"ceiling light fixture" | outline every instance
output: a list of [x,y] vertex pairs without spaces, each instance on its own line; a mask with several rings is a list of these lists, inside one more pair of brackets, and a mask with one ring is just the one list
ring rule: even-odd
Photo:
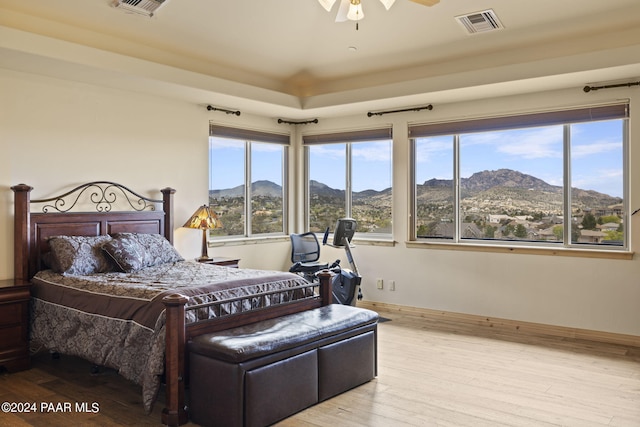
[[[348,20],[356,22],[356,29],[358,29],[358,21],[364,19],[364,14],[361,2],[361,0],[341,0],[339,8],[336,17],[336,22],[343,22]],[[337,0],[318,0],[322,7],[329,13]],[[412,1],[427,6],[431,6],[437,4],[441,0],[410,0]],[[386,10],[389,10],[396,0],[379,0],[384,6]]]

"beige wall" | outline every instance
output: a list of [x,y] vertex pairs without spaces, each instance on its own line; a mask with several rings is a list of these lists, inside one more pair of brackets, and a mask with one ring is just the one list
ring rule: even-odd
[[[152,197],[159,196],[158,189],[169,186],[176,189],[176,226],[180,225],[207,196],[207,137],[209,120],[264,130],[293,131],[292,159],[301,160],[300,135],[305,132],[360,128],[382,123],[393,123],[394,129],[394,247],[359,245],[353,251],[363,279],[363,292],[367,300],[635,335],[640,336],[640,263],[636,256],[632,261],[418,249],[406,248],[408,205],[408,146],[406,131],[408,122],[420,122],[568,106],[633,96],[634,89],[621,89],[586,95],[578,87],[561,91],[436,106],[433,111],[367,118],[365,114],[343,118],[321,119],[320,124],[297,128],[278,125],[272,117],[230,116],[208,111],[201,105],[22,73],[0,70],[0,149],[0,278],[10,278],[13,273],[13,198],[9,187],[23,182],[34,187],[33,197],[46,197],[86,181],[106,179],[119,182]],[[217,246],[210,249],[210,255],[240,256],[244,267],[284,269],[289,265],[289,242],[284,240],[275,243]],[[631,209],[640,208],[640,173],[633,168],[640,163],[639,141],[640,125],[638,120],[631,128]],[[186,258],[199,255],[200,232],[178,228],[176,232],[176,247]],[[302,167],[292,165],[292,189],[301,194]],[[375,289],[375,278],[396,281],[396,291]],[[638,214],[631,222],[632,243],[640,241]],[[322,258],[328,260],[344,256],[340,250],[324,248]],[[640,111],[639,95],[632,99],[631,112]],[[292,223],[299,229],[302,216],[292,213]],[[299,197],[291,201],[292,206],[300,206]]]

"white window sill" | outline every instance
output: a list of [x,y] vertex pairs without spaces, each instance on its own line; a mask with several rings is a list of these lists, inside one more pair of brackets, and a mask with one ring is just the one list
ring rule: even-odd
[[527,246],[487,245],[471,243],[456,243],[417,241],[407,241],[405,243],[407,248],[435,249],[440,250],[479,251],[480,252],[503,253],[537,255],[560,256],[629,260],[633,259],[634,252],[628,251],[605,250],[591,249],[565,248],[554,248]]
[[278,236],[242,237],[208,239],[208,247],[235,246],[242,245],[261,244],[265,243],[286,242],[290,242],[290,237],[287,235],[276,235]]
[[[208,240],[208,247],[234,246],[241,245],[259,244],[281,242],[289,242],[291,238],[287,235],[276,235],[278,236],[244,237],[216,238]],[[392,247],[398,243],[390,238],[370,237],[372,238],[356,238],[354,237],[352,241],[352,245],[373,246],[383,246]]]
[[391,237],[387,238],[372,237],[370,238],[355,237],[351,240],[353,245],[371,246],[382,246],[391,247],[395,246],[397,242],[392,239]]

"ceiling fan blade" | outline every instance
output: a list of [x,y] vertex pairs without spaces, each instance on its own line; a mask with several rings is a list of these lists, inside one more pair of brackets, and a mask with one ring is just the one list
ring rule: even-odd
[[327,12],[330,12],[331,9],[336,1],[337,0],[318,0],[319,2],[322,6]]
[[347,16],[349,11],[350,5],[350,0],[341,0],[336,17],[335,22],[344,22],[348,20]]
[[395,0],[380,0],[382,4],[383,4],[387,11],[388,10],[389,10],[393,4],[394,4]]
[[409,0],[425,6],[432,6],[438,3],[439,3],[440,0]]

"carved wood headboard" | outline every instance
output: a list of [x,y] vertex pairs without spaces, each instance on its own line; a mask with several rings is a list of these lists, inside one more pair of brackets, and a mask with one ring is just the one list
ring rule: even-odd
[[[30,193],[33,188],[25,184],[21,184],[11,187],[15,194],[14,201],[14,279],[27,281],[42,268],[42,255],[49,250],[47,240],[50,236],[62,235],[81,235],[88,236],[105,235],[120,232],[155,233],[161,234],[173,244],[173,195],[176,191],[170,187],[162,189],[163,198],[159,200],[144,197],[124,186],[110,181],[96,181],[81,185],[61,195],[46,199],[30,200]],[[87,203],[96,209],[91,212],[73,212],[79,202]],[[111,211],[118,201],[119,205],[126,205],[130,210]],[[32,204],[40,207],[38,212],[31,212]]]

